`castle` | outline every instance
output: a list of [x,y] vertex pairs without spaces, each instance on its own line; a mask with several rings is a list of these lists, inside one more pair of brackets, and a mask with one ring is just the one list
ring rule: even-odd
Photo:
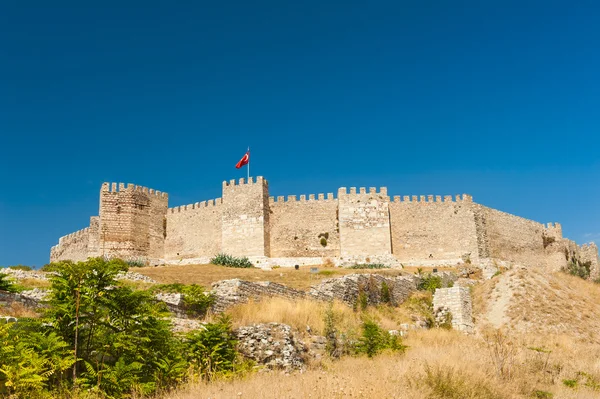
[[130,184],[103,183],[100,192],[99,216],[91,216],[89,227],[60,238],[59,243],[51,249],[50,260],[82,260],[96,256],[117,257],[152,264],[208,263],[209,259],[219,253],[249,257],[256,266],[319,264],[329,260],[338,265],[361,263],[382,263],[392,265],[453,265],[464,262],[485,267],[510,263],[559,269],[569,262],[588,263],[594,276],[598,276],[598,250],[595,244],[578,245],[563,237],[560,224],[542,224],[474,203],[470,195],[444,196],[388,196],[386,188],[339,188],[336,198],[333,193],[304,196],[270,197],[268,183],[263,177],[235,180],[222,183],[222,198],[169,208],[166,193]]

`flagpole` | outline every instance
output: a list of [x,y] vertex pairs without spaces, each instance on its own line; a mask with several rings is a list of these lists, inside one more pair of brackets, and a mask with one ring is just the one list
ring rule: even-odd
[[250,162],[249,153],[250,151],[248,146],[248,163],[247,167],[248,165],[247,172],[247,182],[249,182],[250,172]]

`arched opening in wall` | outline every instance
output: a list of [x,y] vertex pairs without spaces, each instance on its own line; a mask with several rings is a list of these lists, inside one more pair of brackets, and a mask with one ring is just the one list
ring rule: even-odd
[[163,217],[163,238],[165,238],[166,240],[167,234],[167,221],[166,217]]

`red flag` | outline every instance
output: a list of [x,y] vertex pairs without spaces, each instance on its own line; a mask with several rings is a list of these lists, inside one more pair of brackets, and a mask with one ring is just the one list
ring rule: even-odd
[[238,169],[249,163],[249,158],[250,154],[249,149],[244,156],[242,158],[236,165],[237,170]]

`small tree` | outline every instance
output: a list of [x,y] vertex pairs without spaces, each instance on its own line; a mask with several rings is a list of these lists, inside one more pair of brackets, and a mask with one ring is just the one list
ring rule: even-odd
[[220,373],[228,372],[233,370],[237,353],[235,348],[237,343],[231,329],[231,319],[227,316],[221,316],[217,322],[204,325],[204,329],[192,332],[187,335],[187,347],[188,359],[205,380],[210,380]]
[[13,283],[9,278],[10,277],[6,274],[0,273],[0,290],[5,291],[12,292],[16,292],[16,288]]
[[388,285],[384,280],[381,285],[381,302],[389,304],[391,303],[391,296],[390,289]]

